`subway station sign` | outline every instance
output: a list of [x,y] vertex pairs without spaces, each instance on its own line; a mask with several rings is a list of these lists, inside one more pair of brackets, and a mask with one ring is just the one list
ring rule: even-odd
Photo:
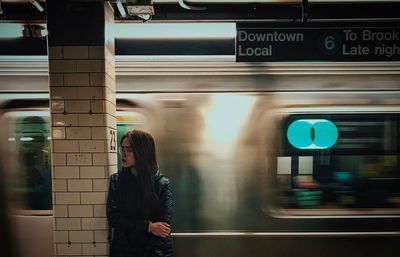
[[307,61],[400,61],[400,26],[364,27],[353,27],[349,26],[333,27],[265,27],[256,27],[242,26],[238,25],[236,37],[236,58],[237,62]]

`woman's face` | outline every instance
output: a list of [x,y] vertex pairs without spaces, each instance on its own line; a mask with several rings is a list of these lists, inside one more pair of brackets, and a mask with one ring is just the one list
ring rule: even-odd
[[135,166],[135,159],[132,147],[131,146],[129,143],[129,139],[126,137],[125,137],[121,145],[121,156],[122,166],[125,168]]

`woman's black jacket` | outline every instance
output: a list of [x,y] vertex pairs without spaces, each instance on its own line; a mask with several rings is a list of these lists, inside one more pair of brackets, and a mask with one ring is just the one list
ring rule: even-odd
[[160,220],[132,220],[124,215],[121,210],[122,197],[119,185],[119,179],[121,176],[121,172],[115,173],[110,177],[109,190],[107,202],[107,216],[109,227],[109,234],[108,238],[110,243],[110,254],[111,256],[115,245],[115,235],[122,231],[129,231],[129,235],[140,240],[144,244],[132,245],[128,245],[128,247],[144,247],[144,249],[139,249],[138,252],[140,256],[147,257],[172,257],[172,242],[170,236],[165,238],[159,237],[148,233],[148,226],[150,222],[155,222],[162,221],[171,224],[173,212],[173,199],[169,179],[165,178],[158,170],[155,176],[156,188],[158,187],[160,208]]

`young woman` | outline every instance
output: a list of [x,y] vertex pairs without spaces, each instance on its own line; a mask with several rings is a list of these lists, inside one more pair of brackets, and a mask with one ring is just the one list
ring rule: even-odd
[[120,150],[122,163],[122,170],[115,174],[111,175],[107,203],[107,216],[109,225],[110,257],[172,257],[172,243],[170,238],[173,200],[169,180],[159,173],[157,162],[154,139],[149,133],[138,130],[134,130],[129,132],[122,137]]

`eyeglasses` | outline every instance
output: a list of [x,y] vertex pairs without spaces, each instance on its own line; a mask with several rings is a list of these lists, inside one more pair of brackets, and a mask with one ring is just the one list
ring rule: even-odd
[[121,146],[119,148],[119,152],[121,155],[124,154],[126,155],[131,154],[133,153],[133,149],[131,147],[127,147]]

